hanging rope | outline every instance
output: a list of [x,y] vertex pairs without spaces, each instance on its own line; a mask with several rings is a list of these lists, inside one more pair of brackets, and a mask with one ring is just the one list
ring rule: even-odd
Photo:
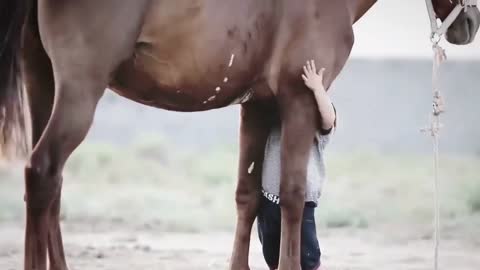
[[439,193],[439,134],[442,126],[440,122],[440,116],[444,111],[444,101],[442,97],[438,86],[439,82],[439,73],[441,65],[446,59],[445,50],[438,45],[438,42],[433,42],[434,57],[432,74],[433,98],[433,107],[430,125],[428,128],[422,129],[423,132],[428,132],[433,139],[434,165],[434,238],[434,269],[438,270],[439,249],[440,241],[440,216]]
[[[438,86],[439,82],[439,73],[441,65],[446,59],[445,50],[439,46],[442,36],[447,32],[449,28],[458,17],[462,11],[467,12],[469,8],[477,8],[478,0],[459,0],[455,7],[443,21],[439,27],[438,22],[438,17],[435,11],[432,0],[426,0],[427,10],[429,15],[431,26],[431,39],[434,56],[432,77],[433,95],[433,109],[430,126],[427,128],[421,130],[425,132],[429,132],[433,139],[434,163],[434,270],[438,270],[439,247],[440,233],[440,216],[439,193],[439,134],[441,127],[440,116],[444,111],[444,102]],[[453,4],[452,0],[449,1]]]

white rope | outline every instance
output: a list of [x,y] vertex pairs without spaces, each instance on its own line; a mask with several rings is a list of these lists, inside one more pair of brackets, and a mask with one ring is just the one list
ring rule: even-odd
[[434,212],[434,270],[438,270],[439,258],[440,234],[440,215],[439,192],[439,140],[438,136],[434,136],[433,144],[434,154]]
[[438,87],[439,79],[439,73],[441,65],[446,59],[445,51],[436,43],[433,44],[434,57],[432,74],[433,104],[430,127],[421,130],[425,132],[429,132],[433,139],[434,169],[434,242],[434,269],[438,270],[440,238],[440,215],[439,192],[439,134],[441,127],[440,116],[444,111],[444,103]]
[[467,12],[469,8],[475,8],[478,4],[478,0],[459,0],[455,7],[439,26],[437,20],[437,16],[435,12],[432,0],[426,0],[427,10],[429,15],[431,27],[431,40],[434,53],[434,57],[432,75],[433,103],[433,109],[431,118],[430,127],[421,130],[425,132],[429,132],[433,139],[434,169],[434,270],[438,270],[439,263],[440,229],[440,215],[439,192],[439,134],[441,127],[440,116],[444,111],[444,103],[438,86],[439,82],[439,73],[441,65],[446,59],[445,50],[439,46],[442,36],[446,33],[448,29],[458,17],[462,11]]

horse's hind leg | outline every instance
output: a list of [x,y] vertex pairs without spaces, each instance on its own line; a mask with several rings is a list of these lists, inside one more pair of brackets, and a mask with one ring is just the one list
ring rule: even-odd
[[[39,141],[46,127],[52,113],[55,87],[51,62],[42,45],[36,23],[30,19],[24,32],[24,41],[30,46],[24,46],[23,51],[23,72],[25,80],[25,86],[30,108],[32,137],[31,146],[35,147]],[[60,203],[61,197],[59,192],[55,196],[48,212],[48,253],[50,270],[62,270],[67,269],[60,228]]]
[[[22,48],[22,58],[23,60],[22,71],[24,78],[25,88],[29,103],[31,124],[32,139],[31,143],[32,147],[36,146],[40,138],[46,127],[52,112],[54,97],[54,83],[52,65],[44,49],[40,39],[36,23],[29,19],[23,35],[24,43],[29,45]],[[27,249],[25,261],[31,261],[33,257],[45,257],[46,251],[46,246],[42,245],[34,249]],[[41,218],[49,223],[48,227],[40,229],[42,235],[38,238],[44,238],[46,233],[50,239],[52,232],[52,228],[56,227],[55,220],[46,221],[53,216],[48,214]],[[65,259],[63,255],[54,258],[50,260],[50,265],[52,269],[66,269]],[[32,238],[31,231],[27,231],[26,239]],[[50,246],[48,250],[51,255]]]
[[260,199],[262,166],[266,141],[272,125],[275,111],[271,109],[272,104],[266,104],[257,102],[242,105],[240,135],[240,151],[238,180],[236,193],[237,215],[237,220],[235,238],[230,270],[249,270],[248,261],[250,239],[252,226],[257,214]]
[[[25,43],[29,45],[23,47],[23,71],[25,82],[26,93],[28,97],[31,119],[32,140],[31,144],[33,148],[37,145],[47,125],[51,115],[53,107],[55,88],[52,65],[50,60],[44,49],[40,39],[36,22],[29,20],[24,32],[24,37]],[[67,269],[66,261],[64,253],[59,219],[60,213],[60,208],[61,192],[58,192],[55,196],[47,214],[48,223],[47,228],[49,266],[51,270],[63,270]]]
[[140,26],[143,13],[140,9],[143,1],[89,1],[70,1],[59,5],[54,1],[39,1],[39,18],[42,40],[52,64],[55,77],[55,90],[53,111],[41,136],[32,153],[25,171],[25,177],[27,212],[27,223],[25,245],[25,270],[46,270],[47,245],[49,250],[50,266],[53,270],[66,269],[58,217],[60,209],[60,199],[63,167],[69,156],[83,140],[91,125],[97,104],[105,89],[113,72],[120,63],[131,55]]
[[[72,82],[65,82],[62,75],[58,75],[57,85],[55,93],[55,106],[48,124],[41,138],[33,151],[25,170],[26,178],[27,224],[25,257],[26,256],[25,268],[29,270],[34,269],[42,270],[46,269],[46,255],[47,243],[50,243],[51,250],[50,255],[52,269],[58,269],[65,268],[60,236],[60,230],[56,216],[59,210],[59,203],[62,181],[62,172],[64,164],[71,153],[81,142],[85,136],[91,124],[96,105],[104,90],[107,81],[90,80],[94,78],[83,78],[82,74],[79,74],[79,80]],[[62,74],[61,71],[55,74]]]

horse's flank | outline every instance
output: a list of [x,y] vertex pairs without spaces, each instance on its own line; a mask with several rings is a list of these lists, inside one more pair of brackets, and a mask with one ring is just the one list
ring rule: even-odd
[[[248,92],[252,93],[251,100],[268,97],[272,98],[277,91],[280,77],[300,72],[303,63],[310,58],[314,58],[323,65],[329,67],[328,86],[341,69],[347,57],[352,44],[353,36],[349,15],[340,3],[330,4],[322,4],[310,2],[304,5],[294,5],[281,1],[270,0],[260,1],[249,0],[241,1],[190,1],[183,0],[174,2],[154,1],[148,9],[133,57],[124,62],[117,71],[111,86],[116,92],[138,102],[164,109],[180,111],[200,111],[228,106]],[[303,47],[301,56],[292,49],[298,47]],[[336,17],[324,16],[335,12]],[[325,24],[331,28],[325,32]]]
[[[139,102],[164,109],[180,111],[200,111],[227,106],[254,87],[261,89],[262,69],[270,53],[275,25],[275,1],[267,0],[259,3],[251,0],[243,1],[190,1],[183,0],[175,2],[153,1],[146,15],[133,57],[124,62],[117,71],[111,86],[116,92]],[[137,84],[141,77],[142,85]]]

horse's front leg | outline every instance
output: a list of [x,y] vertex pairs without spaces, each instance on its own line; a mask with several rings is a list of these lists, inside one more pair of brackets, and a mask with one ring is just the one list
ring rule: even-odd
[[233,270],[249,270],[248,260],[251,231],[253,223],[256,217],[258,208],[261,191],[261,178],[265,145],[272,123],[275,112],[270,104],[256,102],[242,105],[240,135],[240,151],[238,181],[236,193],[237,217],[236,231],[230,269]]
[[309,155],[310,150],[314,142],[314,137],[316,126],[319,116],[316,104],[312,93],[303,86],[280,89],[279,98],[279,105],[282,112],[281,167],[280,203],[281,207],[281,228],[280,261],[279,270],[300,270],[301,230],[301,226],[304,204],[306,180],[306,172]]

